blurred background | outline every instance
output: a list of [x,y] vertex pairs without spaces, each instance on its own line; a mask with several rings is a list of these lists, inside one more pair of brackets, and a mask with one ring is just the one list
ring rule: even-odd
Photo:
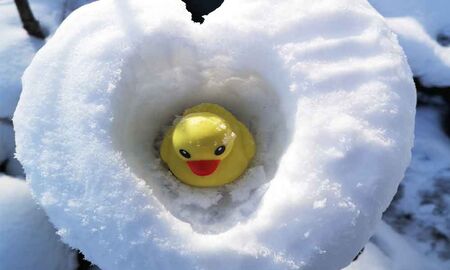
[[[398,35],[399,41],[405,52],[414,75],[418,95],[415,136],[415,144],[411,163],[394,199],[384,215],[384,226],[369,243],[372,247],[366,249],[349,269],[366,269],[375,248],[391,260],[405,260],[405,246],[421,255],[427,263],[435,265],[442,269],[450,269],[450,15],[450,0],[371,0],[369,1],[384,18],[393,31]],[[70,13],[93,0],[0,0],[0,174],[7,175],[24,180],[26,177],[19,162],[14,158],[15,147],[12,117],[21,93],[21,76],[35,54],[46,42]],[[184,0],[194,22],[201,23],[208,17],[203,17],[221,5],[224,0]],[[76,258],[78,269],[95,269],[78,251]],[[0,239],[0,246],[9,244]],[[4,191],[0,189],[0,197]]]

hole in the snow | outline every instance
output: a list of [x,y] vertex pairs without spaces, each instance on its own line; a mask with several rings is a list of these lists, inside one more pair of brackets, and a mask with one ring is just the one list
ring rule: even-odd
[[441,46],[448,47],[450,46],[450,26],[443,28],[438,34],[436,38],[437,41]]
[[440,33],[441,34],[438,34],[437,38],[437,42],[442,46],[446,47],[450,46],[450,35],[448,35]]
[[[122,77],[113,99],[114,119],[113,141],[117,150],[121,152],[133,174],[146,182],[152,193],[173,216],[190,224],[195,231],[202,233],[220,233],[249,218],[256,210],[270,182],[275,175],[281,158],[289,144],[292,129],[284,112],[289,111],[295,116],[295,108],[290,108],[288,104],[292,104],[281,92],[289,89],[276,89],[259,75],[249,70],[234,70],[223,67],[207,66],[198,67],[199,60],[195,54],[195,49],[191,50],[184,44],[169,49],[166,44],[161,44],[164,50],[170,51],[170,56],[162,54],[158,49],[151,49],[144,48],[137,54],[128,59],[123,70]],[[231,184],[217,188],[194,188],[181,183],[169,171],[160,159],[159,147],[163,134],[177,115],[181,115],[185,109],[204,102],[218,104],[229,110],[249,128],[255,138],[257,153],[247,172],[239,179]]]
[[207,15],[215,10],[220,7],[224,0],[182,0],[186,5],[186,9],[191,13],[192,17],[192,21],[199,23],[203,23],[204,21],[203,15]]

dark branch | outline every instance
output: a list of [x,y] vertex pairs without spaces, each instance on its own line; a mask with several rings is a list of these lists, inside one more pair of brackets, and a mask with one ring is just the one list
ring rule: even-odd
[[38,21],[34,17],[29,4],[27,0],[15,0],[15,3],[19,13],[23,26],[23,27],[27,32],[30,35],[41,39],[45,39],[45,35]]

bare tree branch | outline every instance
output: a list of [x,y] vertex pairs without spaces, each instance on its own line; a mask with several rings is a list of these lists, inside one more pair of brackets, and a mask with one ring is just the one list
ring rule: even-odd
[[15,0],[15,3],[19,13],[23,26],[23,27],[27,32],[30,35],[41,39],[45,39],[45,35],[40,26],[39,22],[34,17],[29,4],[27,0]]

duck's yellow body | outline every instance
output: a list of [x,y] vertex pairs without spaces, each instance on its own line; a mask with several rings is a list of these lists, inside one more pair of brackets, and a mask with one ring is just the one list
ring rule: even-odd
[[228,111],[222,107],[215,104],[203,103],[185,111],[182,118],[165,134],[160,150],[160,154],[162,159],[177,178],[186,184],[199,187],[211,187],[224,185],[233,181],[243,174],[251,161],[255,154],[255,143],[253,137],[245,125],[239,121]]

